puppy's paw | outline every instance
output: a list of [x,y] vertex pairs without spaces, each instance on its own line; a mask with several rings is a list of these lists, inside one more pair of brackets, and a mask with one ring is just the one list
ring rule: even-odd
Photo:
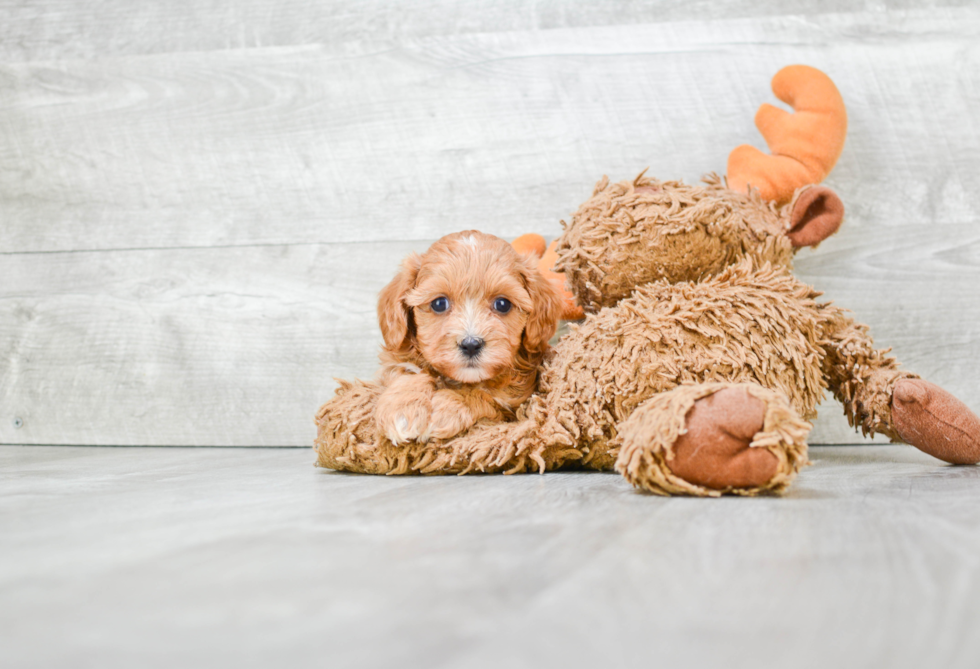
[[448,439],[466,430],[475,423],[475,418],[467,406],[451,394],[440,391],[433,397],[431,414],[429,418],[428,429],[423,436],[427,438]]
[[427,401],[417,400],[409,403],[398,405],[391,403],[379,403],[376,419],[380,430],[388,440],[397,445],[412,441],[425,441],[429,438],[425,436],[429,423],[430,407]]

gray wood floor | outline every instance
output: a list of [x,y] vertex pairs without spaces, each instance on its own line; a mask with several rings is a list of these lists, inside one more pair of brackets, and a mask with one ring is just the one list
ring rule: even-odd
[[[380,339],[374,319],[375,297],[405,253],[460,228],[476,227],[508,238],[532,230],[552,237],[601,175],[626,179],[648,166],[653,175],[690,180],[724,168],[728,151],[739,143],[764,144],[751,123],[755,108],[771,98],[767,82],[781,66],[798,61],[821,67],[837,81],[850,108],[850,134],[839,165],[829,180],[849,209],[840,235],[799,257],[798,273],[857,314],[906,365],[980,408],[980,190],[980,5],[964,0],[667,2],[454,1],[218,0],[207,2],[0,0],[0,444],[299,446],[313,441],[312,414],[334,389],[333,377],[371,376]],[[860,441],[830,402],[812,433],[815,444]]]
[[[751,120],[778,68],[797,61],[823,68],[836,80],[849,106],[850,132],[840,163],[828,181],[849,208],[841,234],[798,257],[797,272],[857,315],[908,366],[980,409],[980,5],[970,0],[773,0],[609,2],[250,0],[0,0],[0,445],[0,464],[0,667],[542,667],[978,667],[980,651],[980,468],[952,468],[904,446],[814,447],[809,467],[786,498],[701,500],[650,498],[610,474],[404,479],[354,476],[315,470],[308,449],[164,448],[154,446],[303,446],[313,441],[312,415],[340,377],[371,376],[380,339],[374,319],[376,295],[403,256],[452,231],[473,226],[507,238],[533,230],[552,237],[599,177],[626,178],[649,166],[652,175],[690,180],[723,167],[736,144],[764,145]],[[861,442],[829,401],[811,437],[814,443]]]
[[435,478],[364,477],[315,469],[306,449],[250,449],[0,447],[0,664],[4,667],[564,667],[938,667],[974,669],[980,656],[980,468],[950,467],[906,446],[814,447],[813,462],[785,498],[721,499],[658,498],[633,491],[618,475],[597,473]]

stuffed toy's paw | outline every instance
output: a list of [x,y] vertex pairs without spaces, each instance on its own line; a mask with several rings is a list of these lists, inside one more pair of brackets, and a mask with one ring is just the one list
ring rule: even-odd
[[532,232],[521,236],[513,241],[512,245],[519,254],[531,253],[539,258],[538,268],[543,277],[560,290],[563,297],[563,305],[562,320],[579,320],[584,318],[584,310],[576,304],[574,296],[566,286],[564,274],[552,270],[558,258],[556,250],[557,241],[553,241],[548,247],[543,237]]
[[701,496],[718,496],[722,494],[752,495],[784,491],[802,467],[808,464],[806,438],[811,425],[802,420],[783,395],[753,383],[714,382],[692,385],[684,385],[656,395],[644,402],[619,426],[615,445],[620,446],[615,468],[636,487],[658,494],[683,494]]
[[673,458],[667,465],[672,472],[691,483],[718,490],[733,487],[744,488],[760,486],[772,479],[779,467],[779,459],[765,447],[751,447],[754,435],[762,431],[766,409],[765,402],[748,394],[742,387],[729,387],[697,400],[687,416],[685,430],[673,444]]
[[895,385],[892,398],[892,419],[896,429],[902,440],[937,458],[953,464],[975,464],[980,462],[980,420],[968,407],[946,391],[936,385],[921,379],[901,379]]

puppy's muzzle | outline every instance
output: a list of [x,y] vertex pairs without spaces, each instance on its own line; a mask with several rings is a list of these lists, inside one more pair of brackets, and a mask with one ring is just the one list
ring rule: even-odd
[[475,337],[466,337],[458,344],[458,348],[466,357],[471,359],[477,356],[482,350],[485,343],[483,339]]

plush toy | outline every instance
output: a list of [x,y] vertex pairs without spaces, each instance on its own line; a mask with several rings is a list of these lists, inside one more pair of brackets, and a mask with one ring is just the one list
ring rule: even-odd
[[807,460],[806,435],[826,388],[843,403],[848,421],[868,435],[882,433],[954,464],[980,462],[980,419],[947,392],[899,368],[886,350],[876,349],[867,329],[792,275],[791,262],[796,249],[817,244],[839,229],[844,205],[830,189],[815,185],[830,171],[843,146],[847,118],[837,88],[821,71],[796,65],[777,73],[772,84],[775,94],[796,110],[791,114],[765,105],[755,118],[774,155],[739,146],[729,160],[728,187],[715,175],[696,186],[644,176],[612,184],[604,177],[549,250],[536,236],[517,241],[522,250],[541,256],[545,278],[567,287],[566,316],[586,315],[554,347],[543,363],[536,392],[519,407],[514,421],[481,423],[450,439],[394,444],[381,435],[372,414],[383,387],[380,381],[341,382],[336,395],[316,414],[318,466],[350,471],[379,474],[509,473],[573,467],[620,471],[634,486],[659,494],[742,495],[784,491]]

